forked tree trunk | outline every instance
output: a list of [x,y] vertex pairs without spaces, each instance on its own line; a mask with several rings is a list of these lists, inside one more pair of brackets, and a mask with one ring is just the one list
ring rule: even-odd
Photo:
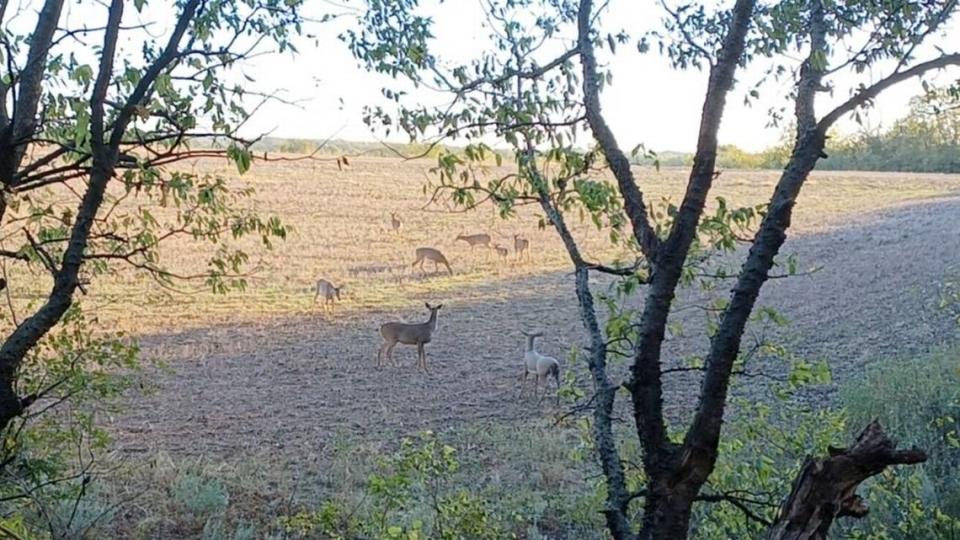
[[926,460],[926,453],[920,449],[897,450],[896,445],[884,432],[876,419],[865,428],[851,448],[845,449],[829,448],[829,457],[816,459],[808,458],[795,480],[792,491],[781,507],[777,520],[768,533],[767,540],[819,540],[827,538],[827,533],[836,518],[845,516],[864,517],[869,510],[856,492],[861,483],[892,465],[921,463]]

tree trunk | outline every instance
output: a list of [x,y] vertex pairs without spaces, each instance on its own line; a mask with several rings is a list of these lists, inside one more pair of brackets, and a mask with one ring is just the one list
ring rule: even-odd
[[643,523],[638,540],[683,539],[688,537],[693,504],[697,492],[687,489],[675,488],[662,493],[648,497],[644,510]]
[[926,454],[920,449],[897,450],[896,445],[884,432],[876,419],[865,428],[850,449],[829,448],[830,457],[817,459],[808,458],[797,477],[791,492],[783,504],[776,522],[767,534],[767,540],[826,540],[828,531],[836,518],[845,516],[862,517],[869,511],[863,500],[856,494],[856,490],[863,481],[881,472],[891,465],[920,463],[926,460]]

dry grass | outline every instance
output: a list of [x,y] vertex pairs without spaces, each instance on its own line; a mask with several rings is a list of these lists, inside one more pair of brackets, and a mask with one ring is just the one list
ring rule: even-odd
[[[343,313],[357,314],[409,308],[413,299],[431,295],[441,298],[481,300],[506,293],[494,284],[569,269],[569,262],[553,230],[539,231],[534,208],[524,208],[516,219],[503,222],[489,206],[470,213],[453,213],[438,205],[423,209],[427,198],[422,191],[430,161],[403,162],[384,158],[357,159],[343,172],[330,162],[273,162],[256,164],[250,173],[239,177],[227,162],[199,161],[190,168],[233,177],[235,187],[254,187],[258,192],[250,204],[261,213],[279,216],[293,228],[292,236],[267,253],[248,243],[256,268],[246,291],[225,296],[211,294],[198,284],[184,286],[189,295],[171,292],[132,272],[94,282],[88,306],[95,308],[101,319],[121,329],[137,334],[255,321],[313,312],[311,287],[320,276],[344,285],[345,301],[338,309]],[[843,223],[846,216],[950,194],[958,184],[956,176],[876,173],[815,173],[800,199],[792,235],[817,233]],[[767,200],[777,176],[769,171],[725,171],[716,182],[713,196],[723,196],[734,205],[753,205]],[[687,173],[686,169],[655,170],[645,169],[638,172],[649,202],[680,198]],[[456,273],[452,278],[434,276],[424,280],[409,268],[416,246],[433,246],[446,253]],[[195,272],[203,259],[196,243],[180,239],[167,245],[162,254],[165,263],[179,272]],[[490,232],[495,242],[512,248],[507,264],[478,248],[473,252],[463,243],[452,242],[458,233]],[[604,236],[589,223],[574,223],[574,229],[588,256],[598,258],[615,256]],[[517,231],[531,240],[532,262],[515,262],[511,235]],[[399,238],[390,231],[389,212],[399,212],[405,225]],[[36,288],[20,292],[26,298],[37,300],[44,284],[39,282]]]
[[[534,209],[524,209],[516,219],[502,222],[489,207],[470,213],[453,213],[440,208],[423,209],[427,163],[358,158],[343,172],[330,163],[259,163],[235,185],[256,187],[253,207],[295,226],[292,236],[270,252],[256,252],[257,271],[245,292],[219,296],[200,290],[175,294],[132,274],[94,282],[88,303],[106,324],[142,336],[146,355],[167,361],[171,370],[148,373],[148,391],[129,395],[127,414],[110,420],[117,450],[134,463],[156,459],[157,454],[222,466],[235,480],[256,484],[233,491],[262,494],[249,497],[251,512],[265,504],[279,505],[290,485],[335,489],[344,459],[343,438],[361,445],[367,457],[395,444],[398,436],[424,429],[469,431],[472,426],[535,427],[557,409],[516,398],[521,343],[517,327],[547,329],[542,350],[561,359],[582,340],[566,255],[553,231],[538,231]],[[933,285],[960,250],[956,221],[958,176],[866,173],[816,173],[799,201],[788,247],[808,266],[823,265],[825,269],[812,277],[776,281],[765,290],[762,300],[781,309],[793,322],[784,335],[798,353],[828,360],[840,376],[877,357],[907,352],[939,339],[947,325],[928,309]],[[396,350],[401,367],[374,370],[378,324],[391,318],[420,319],[424,300],[446,304],[436,339],[426,350],[433,370],[425,375],[413,370],[410,348]],[[724,171],[712,195],[725,197],[733,205],[757,205],[768,198],[777,176],[771,172]],[[506,263],[452,240],[460,233],[490,232],[498,243],[511,246],[516,231],[531,239],[531,261]],[[685,183],[686,170],[638,171],[649,200],[678,199]],[[456,274],[422,277],[408,269],[417,246],[435,246],[448,255]],[[344,299],[332,317],[313,304],[313,283],[322,276],[344,286]],[[575,223],[575,233],[590,258],[616,257],[605,236],[588,223]],[[202,258],[194,243],[183,242],[167,245],[163,259],[175,269],[192,270]],[[667,362],[699,351],[707,340],[699,333],[668,343]],[[668,382],[667,400],[684,404],[696,380]],[[192,166],[236,177],[227,164],[200,162]],[[390,232],[390,212],[398,212],[405,222],[400,237]],[[32,291],[17,291],[22,302],[37,298],[42,283]],[[594,285],[600,291],[608,280],[598,279]],[[393,272],[369,272],[386,266]]]
[[[207,454],[236,460],[251,455],[260,440],[276,440],[287,456],[326,452],[333,433],[342,432],[368,440],[382,440],[423,428],[438,429],[480,421],[510,422],[539,417],[543,411],[515,399],[519,327],[548,329],[543,349],[562,359],[579,341],[581,333],[565,255],[554,233],[538,230],[532,208],[503,223],[487,208],[464,214],[422,208],[426,198],[421,189],[429,163],[366,158],[339,172],[333,164],[263,163],[239,181],[258,189],[254,203],[261,212],[279,215],[296,227],[294,234],[272,252],[261,254],[262,269],[246,292],[224,296],[171,294],[138,280],[97,282],[95,292],[112,299],[98,311],[115,325],[143,335],[146,354],[169,361],[174,373],[156,375],[157,393],[134,397],[118,435],[131,452],[149,451],[152,442],[175,454]],[[937,322],[910,325],[904,306],[925,310],[928,288],[938,278],[958,237],[953,221],[939,219],[956,205],[939,202],[956,190],[957,178],[951,176],[856,173],[814,175],[799,204],[789,248],[807,266],[824,265],[824,271],[812,277],[779,281],[767,287],[762,300],[783,310],[795,322],[784,335],[805,355],[842,358],[835,370],[853,369],[881,351],[884,324],[903,324],[919,340],[938,330]],[[376,371],[371,367],[380,341],[375,329],[386,320],[424,318],[423,300],[445,303],[437,338],[427,349],[433,371],[426,377],[406,367]],[[532,261],[502,263],[453,240],[458,233],[482,231],[506,236],[519,231],[532,240]],[[715,193],[736,204],[756,204],[770,194],[775,173],[727,171],[718,180]],[[401,267],[411,263],[415,246],[432,245],[446,251],[457,274],[419,277],[418,273],[352,274],[351,269],[382,265]],[[672,170],[640,173],[650,200],[679,195],[685,171]],[[312,304],[312,284],[320,276],[345,286],[344,300],[332,316]],[[575,231],[590,256],[611,256],[609,244],[589,223],[579,223]],[[669,346],[668,362],[700,351],[707,340],[695,331]],[[171,245],[164,257],[180,269],[197,263],[194,245]],[[898,243],[905,236],[928,258],[903,259]],[[389,212],[397,211],[405,222],[400,238],[390,232]],[[686,393],[696,381],[681,379],[668,390]],[[694,326],[700,320],[688,312],[678,319]],[[818,341],[818,333],[849,343]],[[397,358],[406,359],[411,350],[400,348]],[[828,329],[818,327],[825,319],[834,321]]]

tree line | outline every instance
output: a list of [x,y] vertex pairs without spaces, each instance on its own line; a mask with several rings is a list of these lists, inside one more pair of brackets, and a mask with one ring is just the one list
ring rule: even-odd
[[[864,128],[855,134],[840,136],[835,134],[827,143],[825,152],[828,157],[817,164],[820,170],[843,170],[909,172],[960,173],[960,105],[955,91],[948,89],[932,89],[926,93],[912,98],[907,114],[887,128]],[[784,140],[759,152],[749,152],[735,145],[719,145],[717,162],[719,167],[731,169],[765,169],[780,170],[786,165],[790,154],[790,142]],[[645,156],[637,160],[638,164],[668,166],[690,166],[693,162],[693,153],[666,152],[655,156]]]

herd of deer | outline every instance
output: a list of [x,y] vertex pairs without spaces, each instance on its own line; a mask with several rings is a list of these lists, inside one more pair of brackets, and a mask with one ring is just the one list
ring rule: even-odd
[[[388,322],[381,325],[380,331],[383,341],[377,355],[377,368],[383,367],[385,358],[390,365],[394,363],[392,353],[397,344],[417,346],[417,368],[427,371],[425,345],[430,343],[437,328],[438,313],[442,306],[425,303],[430,315],[426,322],[418,323]],[[520,391],[522,396],[528,377],[534,377],[534,397],[538,395],[539,387],[551,378],[555,380],[558,390],[560,386],[560,364],[556,359],[536,351],[535,340],[544,334],[522,332],[526,340]],[[442,264],[452,276],[452,269],[447,259],[440,250],[430,247],[420,247],[415,250],[415,260],[411,266],[425,274],[424,265],[426,261],[432,261],[436,272]],[[482,233],[469,235],[459,234],[454,242],[464,241],[472,249],[478,246],[495,251],[498,256],[504,259],[509,256],[509,250],[499,244],[493,244],[490,234]],[[341,288],[326,279],[319,279],[316,284],[315,304],[322,297],[326,308],[333,309],[334,301],[340,301]],[[517,261],[529,256],[530,241],[514,233],[513,240]],[[397,213],[391,213],[391,227],[394,233],[400,234],[403,224]]]

